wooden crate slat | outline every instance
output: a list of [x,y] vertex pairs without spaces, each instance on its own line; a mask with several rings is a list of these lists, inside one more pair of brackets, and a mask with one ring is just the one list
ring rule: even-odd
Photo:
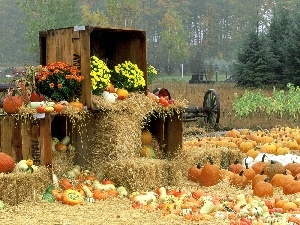
[[33,159],[32,153],[31,150],[32,143],[31,142],[31,125],[30,121],[22,121],[21,126],[21,141],[22,145],[21,149],[22,153],[22,159]]
[[52,137],[51,132],[51,117],[50,115],[46,115],[44,119],[40,120],[40,127],[39,125],[40,131],[40,140],[39,138],[40,143],[41,155],[40,157],[41,165],[44,165],[48,167],[51,167],[52,163],[52,156],[51,141]]

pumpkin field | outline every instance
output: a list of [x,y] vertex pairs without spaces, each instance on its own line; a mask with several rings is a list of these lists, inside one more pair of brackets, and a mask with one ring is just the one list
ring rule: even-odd
[[[221,108],[220,124],[217,131],[211,129],[201,119],[183,124],[183,140],[182,147],[176,155],[166,163],[155,147],[143,149],[140,158],[134,158],[127,164],[126,156],[111,163],[105,176],[98,171],[90,171],[75,164],[63,177],[53,179],[54,184],[47,183],[47,176],[44,168],[37,169],[30,160],[18,162],[15,182],[10,175],[0,174],[0,179],[5,180],[6,193],[0,192],[8,198],[23,198],[21,204],[9,204],[0,200],[0,223],[7,225],[19,224],[72,225],[117,224],[115,225],[147,224],[151,225],[158,224],[226,224],[235,225],[300,224],[300,156],[300,131],[297,126],[297,120],[289,115],[271,117],[261,111],[246,117],[237,117],[233,108],[234,93],[241,97],[245,91],[228,83],[204,84],[188,84],[175,81],[150,84],[149,90],[161,87],[168,89],[175,103],[179,99],[186,99],[189,106],[202,106],[204,94],[209,89],[215,89],[219,95]],[[143,190],[133,190],[129,187],[143,187],[140,176],[130,178],[128,186],[119,183],[118,178],[127,175],[129,171],[115,170],[123,167],[134,170],[143,163],[145,167],[140,170],[147,179],[158,180],[167,185],[157,186]],[[33,198],[27,199],[22,189],[9,190],[6,186],[12,186],[24,179],[23,187]],[[155,138],[151,133],[142,131],[142,145],[150,145]],[[58,152],[67,152],[66,143],[70,141],[65,138],[56,144]],[[144,100],[137,95],[129,95],[128,101],[133,98]],[[266,96],[272,96],[272,90],[263,90]],[[46,187],[41,194],[36,194],[42,186]],[[100,118],[97,122],[103,124],[108,122]],[[24,172],[24,167],[26,171],[31,168],[31,173]],[[117,179],[109,179],[108,174]],[[103,155],[110,152],[99,152]],[[123,174],[112,174],[116,171]],[[102,139],[96,143],[101,145]],[[249,90],[254,93],[259,90]],[[104,119],[117,118],[113,116]],[[101,165],[98,160],[95,165]]]

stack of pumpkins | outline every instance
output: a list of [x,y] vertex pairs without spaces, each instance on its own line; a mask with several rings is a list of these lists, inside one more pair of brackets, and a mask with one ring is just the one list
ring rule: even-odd
[[230,183],[232,185],[239,188],[244,188],[248,185],[251,185],[253,190],[253,194],[259,197],[273,196],[274,191],[274,187],[282,188],[283,194],[294,194],[300,192],[300,163],[292,162],[285,165],[274,160],[268,161],[263,156],[261,161],[257,162],[251,167],[242,164],[237,160],[230,165],[228,169],[221,169],[218,165],[214,164],[212,158],[208,156],[208,161],[202,166],[199,162],[188,170],[188,180],[199,183],[202,186],[211,186],[215,185],[221,181],[227,179]]
[[149,146],[152,140],[152,135],[150,131],[145,129],[141,131],[141,138],[142,148],[140,152],[140,156],[142,157],[155,159],[157,158],[154,151],[152,147]]

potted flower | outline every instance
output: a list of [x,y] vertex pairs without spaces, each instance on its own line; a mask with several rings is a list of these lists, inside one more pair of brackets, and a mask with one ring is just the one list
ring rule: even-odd
[[145,82],[144,75],[143,71],[140,70],[137,65],[129,61],[124,61],[126,62],[117,65],[112,72],[111,81],[114,85],[116,87],[122,89],[124,89],[130,92],[139,91],[141,91],[143,87],[145,87],[146,83]]
[[92,56],[90,62],[91,72],[90,72],[92,87],[92,93],[96,95],[99,95],[110,86],[111,82],[110,81],[111,75],[111,71],[107,66],[104,61],[100,60],[98,57],[94,56]]
[[81,88],[81,81],[85,78],[80,74],[80,70],[76,67],[64,62],[55,62],[39,68],[38,72],[35,75],[35,85],[38,92],[39,93],[54,101],[60,101],[65,100],[70,101],[79,97],[79,92]]

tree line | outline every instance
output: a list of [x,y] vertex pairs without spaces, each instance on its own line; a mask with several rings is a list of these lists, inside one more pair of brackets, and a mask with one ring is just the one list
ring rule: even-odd
[[26,62],[37,65],[39,56],[39,48],[38,31],[81,25],[127,28],[145,30],[147,35],[147,59],[149,64],[153,65],[162,73],[170,74],[179,72],[181,63],[185,65],[186,72],[197,73],[212,67],[214,71],[230,71],[239,53],[241,41],[246,39],[248,34],[254,27],[261,33],[265,33],[269,29],[274,13],[278,7],[285,7],[289,11],[298,11],[298,0],[253,0],[249,1],[231,0],[100,0],[0,0],[0,26],[2,30],[0,37],[0,65],[4,63],[21,63]]

